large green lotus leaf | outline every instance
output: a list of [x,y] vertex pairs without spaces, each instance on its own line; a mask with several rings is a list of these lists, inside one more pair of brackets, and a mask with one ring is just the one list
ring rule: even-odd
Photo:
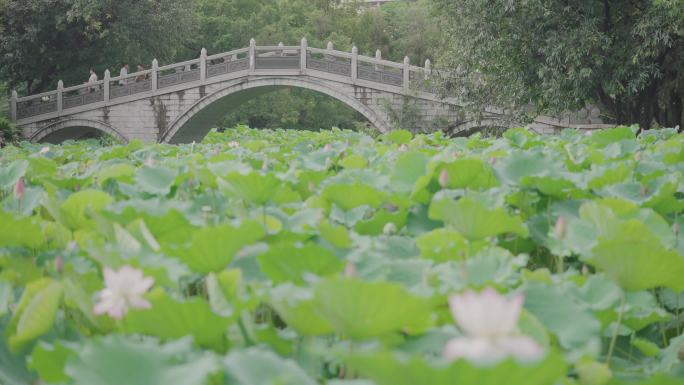
[[494,167],[500,180],[504,181],[509,184],[514,185],[518,184],[523,177],[532,176],[555,176],[561,169],[558,163],[547,155],[537,150],[532,151],[520,151],[514,152],[498,161]]
[[437,262],[443,262],[451,260],[459,260],[467,257],[469,253],[468,242],[459,232],[444,228],[439,228],[423,234],[416,239],[416,246],[420,249],[421,257],[431,259]]
[[[113,179],[127,183],[133,182],[133,177],[136,172],[136,168],[127,163],[117,163],[100,169],[94,176],[102,186],[108,179]],[[140,174],[138,177],[141,178]]]
[[189,245],[176,249],[166,249],[167,253],[171,255],[178,255],[183,262],[194,271],[205,274],[214,271],[220,271],[229,265],[235,255],[242,247],[255,242],[266,235],[262,225],[253,221],[245,221],[238,227],[227,225],[221,225],[213,227],[206,227],[196,230]]
[[32,180],[38,180],[53,177],[57,171],[58,166],[56,162],[50,159],[43,157],[28,158],[29,166],[26,172],[27,177]]
[[237,172],[232,172],[224,178],[228,188],[240,198],[248,202],[258,205],[264,205],[276,195],[282,182],[272,173],[267,173],[263,174],[255,171],[245,175]]
[[320,223],[319,227],[320,235],[321,237],[334,246],[338,248],[345,249],[351,247],[352,243],[349,233],[346,227],[340,225],[338,226],[331,224],[326,221]]
[[328,319],[338,333],[357,339],[363,339],[380,336],[399,331],[418,332],[423,330],[430,326],[431,321],[430,317],[431,311],[429,301],[411,294],[400,285],[383,282],[369,282],[353,279],[334,278],[320,281],[315,288],[315,295],[316,307],[324,317]]
[[288,359],[283,359],[272,352],[261,348],[252,348],[244,350],[233,350],[223,361],[227,374],[230,379],[229,383],[235,385],[267,385],[271,384],[284,385],[317,385],[318,383],[308,376],[306,372],[297,365],[295,361]]
[[562,347],[578,353],[596,353],[599,347],[600,322],[593,315],[590,310],[556,286],[551,286],[537,282],[530,282],[524,289],[525,302],[524,307],[538,319],[549,331],[557,336]]
[[140,333],[158,337],[167,340],[175,339],[191,335],[198,346],[220,350],[226,349],[226,341],[224,334],[233,320],[219,315],[213,312],[208,302],[196,297],[182,301],[172,298],[161,290],[155,290],[146,296],[151,304],[151,309],[131,309],[122,321],[123,330],[129,333]]
[[285,244],[271,245],[266,253],[262,254],[257,257],[261,271],[275,283],[292,282],[298,284],[304,284],[304,275],[308,273],[320,276],[328,276],[342,271],[344,267],[344,263],[329,250],[322,246],[311,243],[307,243],[303,245]]
[[0,247],[24,247],[29,249],[38,250],[45,244],[45,234],[41,228],[39,218],[35,217],[29,217],[17,218],[11,214],[0,211]]
[[399,130],[394,130],[384,135],[384,138],[391,142],[398,144],[408,144],[411,140],[413,136],[411,132],[403,129],[397,129]]
[[331,334],[334,330],[330,323],[320,312],[314,300],[314,293],[310,288],[296,287],[291,284],[283,284],[272,289],[269,294],[268,303],[275,308],[279,315],[285,322],[288,326],[292,328],[302,335],[313,336]]
[[368,166],[368,160],[362,156],[357,154],[351,154],[346,157],[338,162],[339,165],[347,169],[362,169]]
[[60,213],[61,219],[66,227],[72,230],[85,229],[91,229],[95,227],[94,222],[90,217],[90,212],[97,212],[113,202],[113,198],[105,192],[92,189],[87,189],[71,194],[62,204],[60,208]]
[[23,160],[15,160],[8,165],[3,165],[0,169],[0,190],[10,191],[14,186],[19,179],[24,175],[29,165],[29,161],[21,159]]
[[507,213],[506,209],[499,207],[489,208],[481,201],[466,196],[456,201],[446,198],[433,200],[430,206],[428,215],[432,219],[441,220],[450,227],[458,231],[469,240],[477,240],[496,235],[507,233],[513,233],[527,238],[528,231],[521,219],[517,216],[513,216]]
[[393,188],[399,191],[409,192],[412,191],[418,179],[425,174],[428,162],[428,158],[423,152],[411,151],[399,155],[394,165],[394,169],[391,176],[390,180]]
[[477,158],[462,158],[443,165],[439,167],[435,175],[439,175],[445,171],[448,173],[447,188],[456,189],[472,189],[476,190],[492,188],[500,184],[494,174],[492,168],[482,160]]
[[478,245],[477,247],[482,248],[479,252],[467,259],[462,263],[453,261],[435,266],[432,270],[437,276],[441,285],[440,288],[442,292],[451,291],[459,291],[469,287],[483,287],[493,285],[512,285],[519,280],[519,270],[526,266],[528,258],[524,255],[514,256],[507,250],[497,247],[485,247]]
[[599,147],[604,147],[612,143],[618,142],[625,139],[630,140],[635,139],[635,133],[630,127],[624,126],[616,127],[616,128],[592,131],[590,137],[588,141],[589,142]]
[[88,340],[77,351],[77,356],[69,360],[65,368],[65,373],[73,380],[72,385],[149,385],[153,384],[176,385],[205,385],[212,374],[221,369],[218,361],[213,355],[192,353],[190,340],[186,339],[161,345],[149,340],[143,340],[111,335],[104,337]]
[[641,290],[663,286],[679,291],[684,290],[684,257],[676,251],[666,249],[662,244],[659,238],[655,235],[641,222],[635,219],[629,219],[615,224],[606,235],[600,236],[597,244],[591,251],[591,256],[587,262],[603,271],[609,276],[617,281],[620,286],[627,290]]
[[323,190],[322,197],[329,202],[334,203],[344,210],[348,211],[358,206],[367,205],[375,208],[381,205],[385,199],[385,194],[377,189],[366,184],[357,183],[351,184],[328,184]]
[[520,179],[520,185],[522,186],[534,188],[543,194],[549,196],[559,199],[568,199],[576,196],[581,193],[578,189],[575,182],[558,176],[527,176]]
[[156,195],[167,195],[170,191],[172,185],[177,174],[175,170],[160,166],[155,166],[153,167],[144,167],[137,170],[135,177],[136,185],[144,192]]
[[69,358],[77,354],[70,343],[68,348],[64,343],[58,341],[53,344],[49,344],[41,341],[34,348],[29,361],[29,368],[39,373],[41,380],[50,383],[66,383],[70,379],[64,372],[64,368],[66,363]]
[[404,227],[407,221],[408,213],[406,210],[399,210],[392,212],[385,209],[377,210],[371,219],[366,220],[362,220],[356,223],[355,229],[359,234],[366,235],[377,235],[382,234],[387,223],[393,223],[397,231]]
[[29,342],[48,332],[52,327],[55,321],[57,310],[62,298],[62,283],[46,278],[44,278],[29,284],[23,294],[17,309],[11,321],[10,327],[6,332],[11,334],[9,337],[9,345],[11,350],[15,352],[19,351]]
[[363,353],[351,354],[343,358],[344,362],[365,377],[372,379],[377,385],[415,385],[419,384],[440,385],[503,385],[552,385],[565,378],[567,365],[559,355],[551,354],[541,361],[534,363],[519,363],[511,359],[505,360],[493,365],[477,365],[464,360],[459,360],[450,364],[442,363],[431,364],[416,356],[410,357],[396,355],[389,352],[379,352],[377,353]]

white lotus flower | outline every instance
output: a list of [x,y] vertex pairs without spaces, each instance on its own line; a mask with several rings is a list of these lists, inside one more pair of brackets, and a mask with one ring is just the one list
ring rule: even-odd
[[117,319],[121,319],[127,312],[129,308],[145,309],[151,307],[150,303],[141,296],[153,285],[154,281],[152,277],[145,277],[142,270],[136,269],[130,266],[126,265],[121,267],[117,272],[107,267],[104,268],[104,272],[105,288],[97,294],[99,301],[94,308],[94,314],[98,315],[107,313],[110,317]]
[[229,147],[231,148],[235,148],[239,147],[239,143],[236,141],[230,141],[228,144]]
[[531,337],[516,335],[516,327],[524,299],[520,294],[509,299],[501,295],[495,290],[490,287],[479,293],[468,291],[460,295],[454,295],[449,298],[449,306],[455,320],[466,335],[452,339],[446,345],[443,352],[445,359],[452,360],[462,358],[483,363],[493,363],[509,356],[527,360],[534,360],[543,357],[543,349]]
[[40,154],[45,154],[49,152],[50,151],[50,147],[48,146],[44,146],[46,147],[42,147],[39,151]]

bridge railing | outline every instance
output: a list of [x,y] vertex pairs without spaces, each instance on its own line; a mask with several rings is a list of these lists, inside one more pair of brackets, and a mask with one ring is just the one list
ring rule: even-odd
[[11,118],[15,121],[48,114],[60,114],[64,111],[92,104],[104,103],[141,94],[151,93],[189,83],[205,82],[210,79],[235,73],[261,73],[274,71],[289,74],[304,74],[310,71],[346,78],[354,84],[369,83],[400,88],[399,92],[435,92],[430,80],[431,72],[429,60],[424,68],[411,65],[407,57],[402,64],[382,59],[380,51],[376,51],[375,57],[359,55],[356,46],[349,52],[335,50],[330,42],[325,49],[309,47],[305,38],[298,46],[286,46],[281,43],[275,46],[258,46],[253,38],[249,47],[208,56],[206,50],[202,50],[199,58],[159,67],[157,60],[153,60],[152,68],[122,76],[114,77],[106,70],[103,79],[94,84],[81,84],[66,88],[59,82],[57,90],[19,98],[14,90],[10,102]]

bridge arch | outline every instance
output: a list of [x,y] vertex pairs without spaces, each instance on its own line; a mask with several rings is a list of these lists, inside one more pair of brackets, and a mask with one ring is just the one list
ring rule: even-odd
[[103,122],[86,119],[64,119],[48,125],[37,131],[28,139],[33,142],[39,142],[60,143],[66,140],[73,139],[79,139],[91,136],[100,136],[103,134],[107,134],[124,143],[128,142],[127,138],[111,126]]
[[223,115],[227,108],[234,108],[241,103],[268,91],[284,87],[295,87],[315,91],[329,96],[342,102],[361,114],[375,127],[382,132],[388,132],[391,128],[389,121],[374,110],[354,97],[340,90],[336,89],[313,77],[308,76],[295,78],[278,76],[262,77],[256,78],[246,78],[237,84],[233,83],[200,99],[180,114],[160,137],[159,142],[170,143],[178,143],[189,142],[193,140],[200,141]]

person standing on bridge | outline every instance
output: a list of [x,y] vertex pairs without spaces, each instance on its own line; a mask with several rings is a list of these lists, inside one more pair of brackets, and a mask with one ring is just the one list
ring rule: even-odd
[[90,74],[89,79],[87,84],[89,85],[88,90],[88,92],[95,92],[98,88],[96,84],[98,81],[98,77],[95,71],[91,67],[90,72]]
[[128,79],[127,79],[129,67],[129,63],[125,63],[120,70],[120,74],[118,75],[122,78],[119,81],[119,85],[120,85],[124,86],[128,84]]
[[[135,81],[137,82],[146,80],[147,76],[146,74],[142,74],[142,73],[137,76],[136,75]],[[143,65],[141,64],[140,63],[137,67],[137,71],[140,72],[144,71],[145,69]]]

